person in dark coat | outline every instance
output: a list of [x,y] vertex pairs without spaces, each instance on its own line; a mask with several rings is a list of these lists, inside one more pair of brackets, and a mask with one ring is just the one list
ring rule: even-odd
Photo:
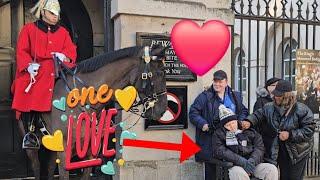
[[247,117],[248,111],[246,107],[242,103],[242,96],[240,92],[236,92],[231,89],[228,85],[227,75],[224,71],[220,70],[214,73],[213,80],[213,85],[208,89],[201,93],[194,101],[190,108],[189,117],[191,123],[196,126],[196,143],[201,147],[201,151],[195,155],[196,162],[205,162],[205,180],[211,180],[214,176],[215,178],[214,169],[215,166],[206,162],[209,161],[213,158],[212,139],[212,135],[215,129],[218,125],[220,121],[218,107],[223,104],[230,109],[237,115],[237,119],[241,120]]
[[235,165],[229,169],[229,176],[230,180],[249,180],[251,175],[262,180],[274,180],[278,179],[278,171],[276,166],[272,164],[268,163],[262,163],[264,154],[264,147],[261,135],[251,128],[244,130],[239,129],[240,125],[235,114],[231,110],[227,108],[223,105],[219,105],[219,113],[221,126],[216,130],[213,136],[212,142],[214,150],[214,154],[220,159],[233,163]]
[[257,96],[258,96],[257,100],[254,105],[253,111],[255,111],[261,108],[267,103],[272,102],[272,96],[271,92],[274,90],[277,83],[280,79],[276,77],[274,77],[267,80],[264,87],[258,87],[256,91]]
[[[272,102],[272,96],[273,96],[272,92],[275,88],[276,85],[280,79],[275,77],[274,77],[267,80],[264,87],[258,87],[256,91],[257,97],[258,97],[256,102],[255,103],[253,108],[253,112],[261,108],[266,104],[270,102]],[[259,132],[261,131],[261,127],[257,126],[254,128]]]
[[315,129],[315,123],[312,111],[305,105],[296,101],[296,96],[292,89],[290,81],[280,80],[272,93],[274,94],[273,102],[266,104],[263,108],[259,109],[252,114],[248,116],[246,120],[242,122],[242,127],[246,129],[252,126],[261,125],[262,128],[261,133],[266,150],[264,158],[265,161],[280,166],[280,180],[303,180],[304,171],[308,156],[313,147],[313,137]]

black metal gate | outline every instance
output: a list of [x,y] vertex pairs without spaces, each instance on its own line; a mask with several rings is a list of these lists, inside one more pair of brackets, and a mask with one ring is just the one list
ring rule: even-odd
[[237,90],[242,91],[247,99],[247,105],[252,109],[255,92],[255,87],[264,84],[265,80],[275,76],[287,79],[294,83],[295,71],[295,53],[296,49],[320,49],[320,41],[316,40],[320,38],[320,20],[319,22],[320,12],[318,11],[319,1],[317,0],[236,0],[232,0],[231,7],[235,15],[235,23],[232,29],[233,38],[232,45],[232,58],[233,85]]
[[[232,78],[233,76],[232,86],[237,90],[243,92],[244,100],[251,113],[256,99],[256,88],[264,84],[267,79],[273,77],[279,77],[291,81],[295,86],[295,71],[296,49],[307,49],[320,50],[320,21],[319,0],[232,0],[231,8],[235,15],[235,24],[231,27],[232,35]],[[309,160],[306,172],[307,176],[319,175],[319,163],[317,154],[311,154]],[[319,141],[314,148],[315,152],[319,152]]]

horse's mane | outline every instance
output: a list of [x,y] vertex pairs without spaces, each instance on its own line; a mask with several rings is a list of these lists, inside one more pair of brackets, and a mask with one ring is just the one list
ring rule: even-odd
[[127,57],[131,57],[138,56],[140,51],[143,47],[141,46],[133,46],[135,47],[130,47],[114,51],[106,53],[96,56],[92,57],[88,59],[84,60],[77,65],[77,70],[78,72],[87,73],[95,71],[100,68],[108,64]]

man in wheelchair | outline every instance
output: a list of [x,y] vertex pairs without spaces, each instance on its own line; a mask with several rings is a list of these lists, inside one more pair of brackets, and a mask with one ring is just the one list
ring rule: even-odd
[[222,105],[219,106],[220,126],[216,130],[212,138],[213,146],[214,153],[216,158],[219,158],[225,161],[232,162],[234,166],[229,169],[229,176],[230,180],[248,180],[253,177],[264,180],[274,180],[278,179],[278,171],[276,166],[272,164],[268,163],[262,163],[264,154],[264,147],[261,135],[251,128],[244,130],[239,129],[240,126],[236,116],[231,110]]

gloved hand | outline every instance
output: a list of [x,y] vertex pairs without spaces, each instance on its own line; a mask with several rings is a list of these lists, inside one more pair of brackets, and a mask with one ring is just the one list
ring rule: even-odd
[[51,54],[56,57],[56,58],[62,62],[66,61],[66,55],[65,55],[62,53],[56,52],[52,52]]
[[247,161],[244,167],[245,171],[250,174],[254,174],[255,166],[254,160],[253,162],[252,159],[251,159],[247,160]]
[[27,70],[29,74],[34,76],[35,77],[38,73],[38,69],[39,71],[40,64],[36,63],[29,63],[29,65],[27,69]]
[[28,86],[26,87],[25,92],[26,93],[28,93],[32,86],[36,81],[35,77],[38,73],[38,72],[40,65],[41,64],[35,63],[29,63],[29,65],[27,69],[27,70],[30,75],[30,82]]
[[238,166],[239,165],[242,167],[244,167],[246,164],[248,160],[242,157],[241,156],[238,160],[238,164],[239,162]]
[[242,157],[238,160],[240,166],[244,168],[245,171],[249,174],[253,174],[255,169],[255,165],[253,160],[252,162],[252,159],[250,159],[248,160]]
[[255,162],[256,161],[252,158],[249,158],[248,161],[254,165],[256,165]]

